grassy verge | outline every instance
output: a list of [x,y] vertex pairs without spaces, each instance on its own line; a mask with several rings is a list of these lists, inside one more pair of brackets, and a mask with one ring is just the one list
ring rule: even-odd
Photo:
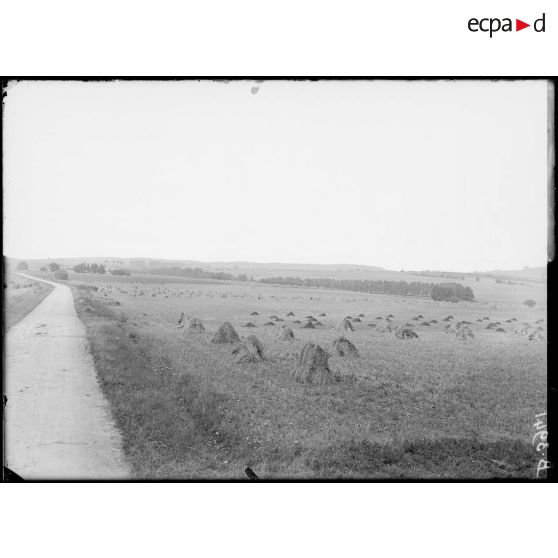
[[[263,478],[533,478],[538,456],[528,441],[519,440],[512,435],[526,417],[531,417],[538,386],[514,385],[504,363],[476,374],[460,366],[459,353],[449,353],[457,362],[444,362],[442,355],[435,355],[446,370],[443,376],[413,368],[404,360],[406,345],[394,344],[402,353],[391,355],[389,361],[378,352],[370,362],[363,356],[360,366],[375,366],[373,375],[362,376],[356,366],[344,363],[345,372],[333,386],[306,386],[290,382],[293,354],[272,349],[270,362],[242,367],[230,363],[230,348],[208,344],[208,335],[185,337],[182,332],[136,313],[130,316],[115,300],[98,298],[97,287],[74,286],[77,311],[85,324],[102,389],[111,405],[113,415],[123,434],[125,452],[138,478],[244,478],[244,467],[250,466]],[[526,411],[514,397],[525,397]]]
[[40,282],[31,280],[14,274],[9,274],[4,286],[5,331],[8,330],[22,319],[36,307],[54,288],[50,285]]

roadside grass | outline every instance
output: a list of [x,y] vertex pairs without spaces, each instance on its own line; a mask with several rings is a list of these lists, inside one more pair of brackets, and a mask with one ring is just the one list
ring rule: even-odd
[[51,285],[36,281],[31,280],[9,272],[5,278],[4,289],[4,297],[5,331],[8,331],[12,326],[16,324],[35,308],[54,289]]
[[[124,449],[138,478],[244,478],[244,467],[251,466],[262,478],[535,478],[537,456],[531,444],[534,415],[546,410],[546,344],[532,343],[521,337],[487,331],[474,324],[476,339],[464,344],[443,332],[443,317],[451,312],[458,319],[471,319],[487,313],[493,319],[536,319],[542,314],[517,305],[455,305],[348,293],[240,285],[200,285],[135,283],[130,277],[128,283],[96,280],[90,286],[73,284],[76,307],[85,324],[102,389],[106,395],[124,439]],[[339,334],[334,325],[346,314],[356,315],[361,310],[367,315],[356,331],[347,334],[362,355],[358,360],[332,356],[329,362],[337,380],[329,386],[297,385],[290,377],[296,356],[306,341],[317,342],[327,349]],[[254,334],[264,343],[267,360],[260,364],[235,364],[229,346],[209,343],[214,332],[224,320],[230,320],[241,335]],[[391,334],[373,334],[367,324],[390,310],[402,324],[418,312],[440,321],[430,328],[418,327],[419,339],[401,342]],[[291,322],[296,338],[292,343],[277,340],[280,323],[271,328],[261,325],[271,313],[285,317],[290,310],[300,317],[325,311],[324,328],[308,331]],[[201,318],[208,331],[190,336],[175,324],[181,311]],[[248,331],[241,324],[254,320],[257,327]]]

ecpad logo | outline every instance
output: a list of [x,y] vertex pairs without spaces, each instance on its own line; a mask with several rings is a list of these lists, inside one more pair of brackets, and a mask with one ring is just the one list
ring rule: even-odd
[[[493,34],[500,31],[505,32],[513,32],[512,18],[506,18],[501,19],[497,18],[484,18],[480,19],[472,18],[468,22],[468,29],[472,32],[488,32],[491,39]],[[543,13],[541,17],[535,20],[533,24],[533,28],[535,32],[545,32],[545,13]],[[532,25],[519,19],[515,19],[515,31],[520,31],[531,26]]]

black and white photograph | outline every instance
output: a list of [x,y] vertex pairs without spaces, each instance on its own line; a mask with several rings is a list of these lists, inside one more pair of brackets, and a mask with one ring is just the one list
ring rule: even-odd
[[547,263],[553,257],[554,81],[545,79],[249,79],[13,79],[3,83],[3,293],[4,309],[3,426],[4,480],[57,481],[363,481],[547,480],[551,474],[547,413]]

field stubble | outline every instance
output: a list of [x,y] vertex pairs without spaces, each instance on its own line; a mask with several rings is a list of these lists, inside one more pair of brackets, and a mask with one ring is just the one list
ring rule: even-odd
[[[72,275],[76,306],[87,328],[100,380],[125,439],[125,450],[138,476],[149,478],[242,478],[247,465],[263,477],[489,478],[494,477],[534,477],[537,457],[530,443],[535,414],[546,410],[546,344],[511,334],[515,325],[504,322],[513,317],[531,323],[545,315],[544,308],[528,309],[520,303],[448,304],[429,300],[247,284],[153,283]],[[306,342],[316,343],[331,352],[333,340],[344,334],[358,348],[360,358],[332,356],[329,362],[336,381],[324,386],[298,384],[290,378],[297,355]],[[255,335],[262,341],[267,359],[260,363],[234,363],[231,346],[210,343],[213,334],[224,321],[230,321],[241,336]],[[438,322],[428,327],[415,325],[419,339],[399,340],[391,333],[374,333],[369,323],[384,323],[391,312],[396,323],[405,324],[418,314]],[[476,338],[463,342],[443,331],[447,314],[470,322]],[[192,335],[176,325],[181,313],[201,319],[206,330]],[[353,332],[340,332],[335,327],[344,316],[366,314]],[[474,320],[485,315],[504,324],[506,334],[488,330]],[[293,328],[295,341],[278,340],[280,329],[285,323]],[[308,314],[325,324],[315,329],[302,329]],[[283,319],[272,326],[263,326],[274,315]],[[256,328],[242,327],[250,320]]]

